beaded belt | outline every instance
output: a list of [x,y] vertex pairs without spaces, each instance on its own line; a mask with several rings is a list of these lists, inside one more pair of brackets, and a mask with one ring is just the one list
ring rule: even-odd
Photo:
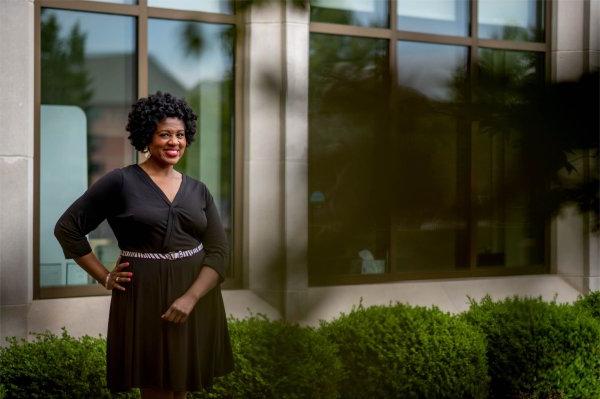
[[120,253],[121,256],[142,258],[149,259],[154,259],[173,260],[188,257],[193,255],[203,250],[203,245],[201,242],[197,247],[187,250],[176,251],[167,253],[154,253],[140,252],[121,250]]

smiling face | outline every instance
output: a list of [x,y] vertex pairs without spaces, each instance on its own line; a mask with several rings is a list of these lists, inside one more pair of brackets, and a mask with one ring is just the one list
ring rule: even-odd
[[152,159],[156,162],[174,165],[180,160],[184,153],[187,143],[185,133],[185,125],[179,118],[167,117],[157,124],[151,142],[148,146]]

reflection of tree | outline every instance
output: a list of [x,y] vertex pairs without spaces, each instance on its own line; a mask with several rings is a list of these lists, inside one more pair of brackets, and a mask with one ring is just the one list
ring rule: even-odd
[[[565,203],[575,202],[582,211],[593,211],[596,216],[595,224],[598,229],[598,175],[584,178],[585,168],[575,166],[573,154],[589,154],[588,161],[598,162],[598,72],[586,75],[576,82],[567,82],[541,85],[541,74],[532,73],[536,65],[541,65],[541,59],[532,53],[488,52],[482,54],[479,81],[477,88],[476,101],[471,109],[472,117],[480,123],[480,129],[483,134],[500,135],[513,148],[519,149],[517,163],[523,167],[507,181],[504,190],[507,195],[516,195],[528,191],[532,192],[530,207],[532,213],[545,217],[559,211]],[[580,179],[573,179],[575,174],[579,174]]]
[[64,39],[60,39],[60,27],[54,14],[50,13],[42,19],[41,28],[41,57],[43,67],[41,71],[41,92],[43,104],[62,104],[77,105],[83,108],[91,98],[90,83],[90,78],[85,66],[85,56],[84,51],[86,38],[78,23],[73,26],[68,36]]
[[378,258],[384,257],[388,245],[394,257],[419,261],[427,270],[444,262],[460,266],[468,265],[468,225],[478,237],[475,248],[478,264],[522,266],[544,263],[545,221],[567,202],[576,201],[582,210],[598,212],[598,178],[594,176],[577,182],[562,177],[561,172],[576,173],[575,165],[568,155],[579,150],[589,151],[597,163],[598,145],[598,123],[593,121],[598,105],[598,75],[588,76],[578,83],[544,84],[543,57],[537,53],[480,49],[477,86],[470,85],[471,77],[464,66],[459,67],[448,81],[449,99],[433,99],[410,87],[390,86],[387,53],[375,39],[357,38],[312,34],[310,47],[309,134],[309,194],[312,200],[309,213],[309,265],[320,269],[319,274],[357,272],[349,264],[359,248],[367,248]]
[[[321,35],[314,35],[311,39],[310,78],[310,113],[309,189],[311,193],[323,192],[325,199],[322,204],[311,207],[310,219],[313,232],[311,256],[323,261],[333,253],[344,253],[345,265],[349,259],[358,259],[358,252],[366,248],[377,258],[385,257],[387,245],[387,203],[386,187],[385,146],[380,145],[386,140],[388,127],[388,99],[386,95],[390,87],[387,58],[387,43],[382,40]],[[330,270],[335,267],[332,259],[327,263]]]
[[[61,27],[55,14],[48,12],[42,14],[41,31],[41,59],[42,63],[41,74],[41,104],[54,104],[78,106],[85,111],[88,118],[88,128],[91,124],[90,119],[94,115],[90,115],[89,102],[93,94],[91,87],[91,77],[85,65],[85,54],[86,34],[82,32],[78,21],[72,28],[65,38],[60,37]],[[88,135],[87,146],[88,154],[94,154],[100,145],[94,135]],[[88,172],[91,177],[103,168],[90,157],[88,161]]]

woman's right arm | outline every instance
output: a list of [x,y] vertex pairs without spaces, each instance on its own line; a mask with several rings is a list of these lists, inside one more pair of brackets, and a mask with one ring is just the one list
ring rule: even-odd
[[[127,281],[129,273],[121,272],[124,264],[118,265],[110,276],[107,269],[102,265],[93,252],[86,235],[93,230],[118,207],[123,181],[122,170],[115,169],[102,177],[95,183],[64,212],[55,225],[54,234],[62,247],[65,258],[72,259],[94,278],[108,289],[115,287],[124,290],[124,288],[115,282],[113,278],[120,277],[120,281]],[[108,277],[109,284],[105,285]]]

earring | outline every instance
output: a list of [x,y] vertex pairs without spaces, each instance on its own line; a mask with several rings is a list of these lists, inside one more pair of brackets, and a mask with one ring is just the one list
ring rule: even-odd
[[146,158],[147,159],[151,157],[151,154],[148,147],[146,147],[143,152],[144,152],[144,154]]

